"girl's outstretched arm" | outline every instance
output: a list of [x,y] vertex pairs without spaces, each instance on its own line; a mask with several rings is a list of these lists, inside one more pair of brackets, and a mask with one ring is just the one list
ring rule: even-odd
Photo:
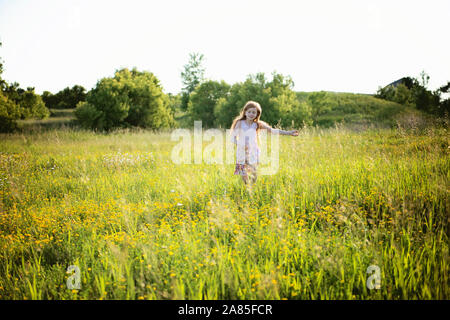
[[287,135],[298,136],[298,130],[295,130],[287,131],[279,129],[275,129],[263,122],[260,122],[261,129],[267,129],[270,133],[275,134]]

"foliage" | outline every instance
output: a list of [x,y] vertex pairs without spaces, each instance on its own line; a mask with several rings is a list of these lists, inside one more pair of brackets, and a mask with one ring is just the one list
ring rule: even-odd
[[20,106],[22,110],[22,114],[21,118],[24,119],[32,118],[43,119],[48,117],[51,114],[40,96],[34,92],[34,88],[27,88],[27,90],[22,93],[19,100],[15,102]]
[[85,88],[79,85],[76,85],[71,88],[67,87],[55,94],[48,91],[43,91],[42,98],[48,108],[56,109],[60,109],[75,108],[78,103],[86,100],[86,95]]
[[[20,114],[18,108],[13,101],[9,100],[7,96],[3,93],[6,83],[1,77],[3,70],[3,62],[0,56],[0,132],[3,133],[10,132],[14,131],[17,127],[17,123],[16,123],[15,119],[19,118]],[[0,47],[3,45],[0,41]]]
[[204,79],[204,74],[205,70],[202,65],[204,57],[204,55],[199,53],[191,53],[190,56],[189,62],[184,66],[184,70],[181,74],[182,82],[184,86],[182,89],[182,106],[181,104],[183,110],[187,110],[189,102],[189,96],[195,89]]
[[0,90],[0,132],[5,133],[14,131],[17,127],[17,123],[18,122],[14,121],[20,117],[20,111],[17,105],[12,101]]
[[319,92],[312,92],[308,97],[308,102],[312,109],[313,115],[313,121],[317,121],[318,117],[330,111],[331,110],[331,106],[329,98],[326,91],[321,91]]
[[86,102],[80,102],[77,106],[75,111],[74,113],[77,119],[77,122],[82,128],[87,129],[93,129],[97,127],[98,123],[99,120],[102,114],[102,111],[98,110],[95,106]]
[[3,92],[7,97],[11,101],[16,105],[19,112],[14,113],[18,117],[14,119],[26,119],[33,118],[42,119],[46,118],[51,114],[40,96],[34,92],[34,88],[29,87],[25,90],[19,87],[19,83],[15,82],[11,84],[6,84]]
[[188,111],[189,115],[192,120],[201,120],[204,127],[213,127],[217,123],[214,112],[219,99],[227,97],[230,91],[230,85],[229,85],[223,81],[220,82],[209,80],[197,86],[195,90],[191,94],[189,100]]
[[273,72],[271,81],[267,81],[264,73],[258,73],[254,75],[249,75],[243,83],[237,83],[233,85],[227,98],[223,98],[218,100],[214,113],[216,117],[217,124],[223,127],[229,127],[234,117],[238,115],[245,103],[250,100],[257,101],[262,107],[262,111],[261,120],[265,121],[274,125],[288,126],[292,125],[292,122],[300,124],[304,121],[310,121],[310,108],[304,104],[300,104],[295,93],[292,89],[294,84],[291,78]]
[[396,88],[392,101],[404,105],[410,105],[414,102],[414,98],[412,93],[411,91],[405,84],[401,83]]
[[169,103],[169,107],[172,113],[174,114],[179,111],[181,110],[181,95],[179,94],[175,94],[168,93]]
[[1,78],[1,75],[3,71],[3,63],[0,57],[0,133],[1,132],[11,132],[18,128],[16,120],[34,118],[43,119],[48,117],[50,113],[39,95],[35,94],[34,89],[30,87],[25,90],[19,87],[19,84],[16,82],[9,84]]
[[[5,81],[3,80],[1,76],[3,72],[3,62],[1,56],[0,59],[0,91],[4,91],[3,90],[5,83]],[[2,46],[2,42],[0,40],[0,47]]]
[[441,98],[442,91],[439,89],[435,91],[431,91],[427,89],[430,77],[423,70],[420,75],[420,79],[408,77],[405,77],[399,80],[399,84],[395,86],[393,85],[389,85],[378,89],[376,97],[390,101],[393,101],[403,105],[414,105],[419,110],[432,114],[440,116],[446,114],[444,113],[449,111],[447,102]]
[[99,81],[94,89],[89,92],[86,98],[86,102],[82,102],[78,104],[75,114],[82,127],[108,131],[115,128],[136,126],[135,127],[158,129],[170,127],[174,125],[173,116],[169,107],[169,99],[167,95],[163,93],[159,80],[151,73],[146,71],[141,72],[135,69],[131,70],[125,69],[117,70],[113,78],[104,78]]
[[450,115],[450,81],[445,85],[444,85],[438,89],[439,94],[445,97],[446,95],[446,98],[442,98],[439,105],[439,109],[438,113],[444,115]]

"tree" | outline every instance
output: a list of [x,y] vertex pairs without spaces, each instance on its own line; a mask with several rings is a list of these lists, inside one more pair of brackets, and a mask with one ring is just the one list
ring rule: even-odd
[[168,93],[169,101],[169,107],[171,110],[174,115],[177,111],[181,110],[181,95],[179,94],[175,94]]
[[399,84],[394,92],[394,95],[392,99],[395,102],[400,103],[398,104],[408,105],[414,102],[414,97],[413,97],[411,92],[405,84],[401,83],[402,84]]
[[47,91],[43,91],[42,98],[48,108],[63,109],[71,108],[75,108],[80,101],[86,101],[86,95],[85,88],[79,85],[75,85],[71,88],[67,87],[55,94],[54,95]]
[[219,82],[211,80],[199,84],[194,91],[190,94],[188,109],[191,119],[197,120],[201,120],[203,125],[206,127],[211,127],[217,124],[215,117],[214,110],[220,98],[226,98],[229,93],[230,89],[230,85],[229,85],[223,81]]
[[191,53],[189,62],[184,66],[184,70],[181,74],[182,82],[184,86],[182,89],[182,109],[187,111],[189,100],[189,96],[195,89],[204,79],[204,74],[205,70],[202,64],[204,58],[204,54],[195,53]]
[[438,89],[441,93],[450,93],[450,81],[448,82],[447,83],[447,84],[443,86]]
[[447,116],[450,115],[450,98],[448,94],[450,93],[450,80],[447,84],[439,88],[438,90],[440,97],[441,95],[445,95],[448,97],[441,100],[439,104],[439,113],[440,115],[444,115],[447,114]]
[[438,94],[431,92],[427,88],[430,78],[423,70],[420,75],[420,83],[417,78],[412,90],[416,107],[417,109],[422,110],[429,113],[434,113],[438,110],[440,98]]
[[290,126],[294,123],[300,124],[304,122],[310,124],[311,122],[311,106],[305,103],[302,104],[298,101],[296,93],[293,91],[294,83],[291,77],[278,74],[274,72],[272,81],[268,83],[268,88],[270,91],[269,105],[273,106],[272,114],[269,113],[269,116],[274,117],[279,122],[282,127]]
[[0,90],[0,132],[3,133],[11,132],[17,129],[17,124],[16,119],[20,118],[20,111],[17,105],[12,101]]
[[293,110],[293,117],[295,122],[299,124],[306,125],[312,125],[313,123],[312,112],[312,108],[307,102],[303,101],[301,103],[300,101],[298,107]]
[[42,99],[40,95],[36,94],[33,87],[29,87],[25,90],[21,88],[17,82],[15,82],[11,84],[6,84],[4,90],[4,94],[13,102],[17,105],[19,112],[17,119],[22,119],[35,118],[42,119],[46,118],[51,114]]
[[87,93],[86,102],[80,102],[75,111],[75,115],[80,123],[83,127],[108,131],[120,127],[129,127],[133,126],[154,129],[170,127],[174,125],[173,115],[169,107],[169,99],[167,95],[163,93],[162,88],[159,81],[154,74],[146,71],[141,72],[135,69],[129,70],[127,68],[116,71],[113,78],[104,78],[99,81],[94,89]]
[[374,95],[377,99],[378,98],[390,101],[394,101],[395,91],[395,87],[391,85],[390,85],[383,87],[379,87],[376,94]]
[[396,86],[390,85],[383,88],[379,88],[375,97],[395,102],[406,105],[410,104],[423,111],[434,114],[442,114],[445,107],[441,106],[440,97],[441,91],[437,90],[433,92],[427,89],[430,77],[423,71],[422,71],[419,79],[408,77],[402,78],[400,84]]
[[[3,72],[3,62],[1,56],[0,59],[0,91],[3,90],[5,84],[6,84],[4,80],[3,80],[1,76]],[[0,47],[2,46],[2,42],[0,40]]]
[[[35,94],[34,88],[30,87],[25,90],[19,87],[19,83],[15,82],[10,85],[5,81],[1,77],[3,70],[3,63],[1,57],[0,60],[0,132],[11,132],[17,128],[17,124],[16,120],[34,117],[41,119],[45,118],[49,116],[49,111],[39,95]],[[0,41],[0,46],[2,45]]]
[[308,98],[308,102],[312,109],[312,114],[314,121],[317,121],[317,118],[322,115],[331,110],[331,105],[327,95],[327,92],[323,91],[319,91],[321,92],[315,92],[311,94]]
[[34,92],[34,88],[28,87],[26,91],[21,95],[21,99],[18,103],[22,110],[22,119],[33,118],[43,119],[49,117],[50,113],[48,109],[42,99],[40,95],[39,95]]
[[243,83],[236,83],[231,87],[229,96],[218,100],[214,113],[216,117],[216,121],[218,125],[225,128],[229,128],[233,120],[240,112],[246,102],[251,100],[259,103],[263,110],[262,117],[268,121],[274,117],[271,114],[273,108],[270,104],[270,89],[268,89],[264,73],[259,73],[255,75],[249,75]]
[[81,101],[85,101],[86,97],[85,89],[81,86],[77,85],[75,85],[71,88],[67,87],[61,91],[56,94],[56,99],[54,108],[65,109],[69,108],[73,108]]
[[57,104],[56,99],[57,98],[56,95],[55,95],[48,91],[43,91],[41,97],[47,107],[48,108],[52,109],[53,107],[54,109]]
[[243,84],[241,83],[236,83],[231,86],[229,94],[226,98],[223,97],[218,99],[216,104],[214,110],[215,121],[218,126],[224,128],[230,128],[231,124],[234,117],[239,114],[241,108],[244,106],[245,102],[241,102],[244,100],[241,93],[242,92]]
[[249,75],[244,82],[235,84],[231,87],[230,92],[226,99],[222,98],[218,100],[214,113],[216,118],[217,123],[223,127],[230,127],[232,121],[239,113],[247,101],[251,100],[256,101],[261,105],[262,109],[261,120],[265,121],[273,125],[279,124],[281,126],[290,126],[293,120],[296,123],[309,122],[311,117],[309,107],[305,104],[300,104],[295,93],[292,89],[294,84],[291,78],[273,72],[271,81],[267,80],[264,73],[258,73],[254,75]]
[[[6,94],[4,94],[4,90],[6,86],[6,82],[1,77],[3,70],[3,62],[0,56],[0,132],[3,133],[10,132],[14,131],[17,127],[17,122],[14,120],[20,118],[20,112],[17,106],[14,102],[10,100]],[[0,41],[0,47],[3,45]]]

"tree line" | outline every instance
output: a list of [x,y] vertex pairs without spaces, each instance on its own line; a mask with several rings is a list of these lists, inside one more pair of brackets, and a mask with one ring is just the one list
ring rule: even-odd
[[[63,89],[55,94],[45,90],[41,95],[35,93],[33,88],[21,89],[18,83],[9,84],[1,78],[3,65],[0,59],[0,132],[10,132],[17,128],[16,120],[32,118],[43,119],[50,115],[49,109],[60,109],[75,108],[76,121],[80,127],[93,130],[108,131],[118,128],[127,128],[136,127],[158,129],[178,127],[175,114],[183,114],[186,123],[193,124],[194,120],[201,120],[204,127],[214,127],[229,128],[233,118],[238,114],[245,103],[250,100],[258,101],[263,107],[262,120],[283,128],[325,123],[324,115],[336,109],[330,101],[330,95],[325,91],[310,93],[305,97],[293,90],[294,84],[292,77],[273,72],[269,78],[263,73],[248,75],[245,80],[231,85],[223,81],[217,81],[204,78],[203,55],[191,52],[188,62],[181,73],[183,87],[180,93],[175,95],[164,93],[159,79],[151,72],[125,68],[115,71],[114,76],[100,79],[88,93],[82,86],[77,85]],[[412,106],[429,113],[440,115],[448,115],[449,107],[449,99],[442,99],[443,95],[449,92],[450,82],[433,92],[427,89],[429,78],[423,71],[420,80],[409,77],[403,78],[400,84],[393,86],[380,87],[375,97],[403,105]]]
[[[49,116],[49,111],[45,105],[40,95],[36,94],[33,87],[29,87],[25,89],[20,88],[18,83],[14,83],[10,84],[2,79],[3,67],[3,62],[0,57],[0,132],[10,132],[17,129],[17,119],[26,119],[32,117],[42,119]],[[2,44],[0,41],[0,48]]]
[[[18,129],[17,120],[33,119],[44,119],[50,116],[50,108],[73,108],[81,101],[85,100],[86,93],[84,88],[77,85],[72,88],[66,88],[54,95],[47,91],[40,95],[36,93],[34,87],[21,88],[18,82],[9,83],[2,78],[3,68],[3,62],[0,57],[0,132],[11,132]],[[2,44],[0,41],[0,48]]]

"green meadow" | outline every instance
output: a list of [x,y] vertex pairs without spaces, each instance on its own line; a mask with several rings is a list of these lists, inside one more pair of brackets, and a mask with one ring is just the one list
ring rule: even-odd
[[[170,140],[170,131],[121,130],[108,134],[96,133],[67,127],[0,135],[0,299],[449,299],[449,133],[445,127],[427,127],[422,129],[388,128],[370,128],[356,131],[338,125],[325,129],[309,127],[301,129],[298,137],[280,136],[279,170],[273,175],[261,175],[251,190],[245,186],[231,164],[173,164],[170,153],[177,142]],[[74,276],[80,279],[78,289],[72,288]],[[68,266],[78,266],[78,272],[68,273]]]

